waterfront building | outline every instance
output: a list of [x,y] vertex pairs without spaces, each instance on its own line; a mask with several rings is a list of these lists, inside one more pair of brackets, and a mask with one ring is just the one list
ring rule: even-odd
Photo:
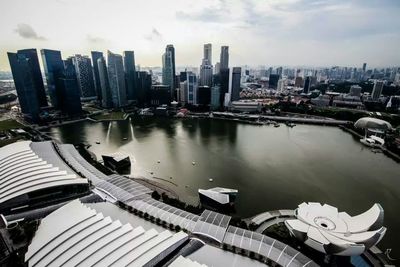
[[211,87],[207,86],[200,86],[198,87],[197,98],[197,104],[200,105],[205,106],[209,106],[211,102]]
[[62,112],[71,116],[76,116],[82,114],[82,108],[80,96],[80,92],[76,74],[74,65],[71,58],[69,58],[63,62],[64,68],[61,75],[58,78],[56,82],[56,87],[59,92],[60,99],[58,103],[59,103],[59,107]]
[[89,185],[88,180],[83,177],[68,166],[60,155],[56,150],[53,143],[49,141],[43,142],[20,141],[0,148],[0,172],[2,175],[0,181],[0,213],[5,215],[19,213],[30,210],[34,210],[66,201],[72,199],[83,196],[89,193]]
[[223,69],[221,67],[219,74],[220,93],[220,106],[224,106],[225,96],[226,93],[229,93],[229,72],[230,72],[229,68]]
[[55,109],[60,109],[60,102],[62,101],[61,96],[60,88],[56,87],[57,80],[63,76],[64,66],[60,51],[45,49],[40,50],[46,78],[47,84],[47,91],[50,97],[50,101],[52,105]]
[[374,85],[371,96],[374,101],[378,100],[380,97],[382,93],[384,82],[380,80],[376,80],[374,83]]
[[84,101],[89,100],[93,100],[97,99],[94,82],[93,76],[93,72],[90,58],[86,56],[84,56],[77,54],[72,58],[75,69],[77,75],[78,83],[80,89],[81,99]]
[[280,78],[281,77],[277,74],[270,74],[269,77],[269,88],[273,89],[277,89],[278,81]]
[[19,102],[21,109],[22,114],[26,117],[33,121],[38,121],[40,112],[40,104],[38,92],[36,85],[34,81],[33,72],[30,64],[30,60],[21,54],[8,52],[8,57],[11,68],[12,73],[15,87],[17,92]]
[[152,85],[152,87],[150,91],[150,105],[155,106],[165,105],[169,105],[171,102],[171,98],[170,87],[167,85]]
[[103,56],[97,59],[97,64],[99,73],[99,77],[101,92],[101,106],[104,108],[111,108],[112,106],[112,99],[110,86],[109,82],[107,66],[106,67],[106,62]]
[[196,75],[192,72],[188,72],[187,75],[187,91],[186,95],[187,95],[186,103],[194,105],[198,104],[197,103],[197,94],[198,86],[197,75]]
[[260,103],[256,101],[247,100],[244,100],[240,101],[235,101],[231,102],[231,106],[230,107],[232,111],[245,112],[260,112],[262,107]]
[[311,82],[311,80],[309,76],[307,76],[304,82],[303,93],[308,94],[310,90]]
[[174,92],[176,87],[175,82],[175,50],[173,46],[174,45],[167,45],[165,52],[163,55],[162,60],[162,81],[164,85],[169,85],[171,89],[171,97],[174,98]]
[[48,103],[44,85],[43,80],[42,73],[40,69],[40,66],[36,49],[25,49],[21,50],[18,50],[17,53],[21,57],[22,55],[28,60],[29,64],[29,69],[31,73],[33,85],[35,89],[38,99],[40,108],[41,107],[47,107]]
[[151,90],[152,82],[152,75],[145,71],[139,71],[141,72],[137,72],[138,82],[138,88],[137,86],[138,92],[138,102],[139,106],[144,106],[148,104],[149,100],[149,91]]
[[187,85],[188,83],[186,79],[184,80],[186,81],[180,82],[179,95],[178,93],[179,98],[178,96],[178,101],[183,105],[187,104],[186,103],[187,97],[187,89],[186,91]]
[[107,51],[108,74],[113,106],[115,108],[119,108],[127,105],[127,100],[125,82],[125,77],[123,64],[123,60],[121,55],[115,54],[110,51]]
[[136,77],[135,60],[134,51],[124,51],[123,55],[124,57],[124,68],[126,85],[127,95],[127,99],[130,100],[135,100],[136,98],[136,82],[137,78]]
[[102,102],[102,91],[100,78],[99,74],[98,59],[102,58],[104,53],[96,51],[92,51],[91,53],[93,70],[95,85],[96,92],[97,98],[100,103]]
[[220,63],[220,70],[224,69],[228,69],[229,67],[229,46],[221,46]]
[[212,110],[216,110],[220,108],[220,86],[218,85],[214,85],[211,89],[211,108]]
[[233,67],[232,70],[231,92],[231,101],[236,101],[240,99],[241,83],[241,67]]

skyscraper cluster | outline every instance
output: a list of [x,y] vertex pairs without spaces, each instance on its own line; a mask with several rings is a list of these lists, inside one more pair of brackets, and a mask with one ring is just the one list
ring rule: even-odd
[[[22,112],[25,116],[33,121],[38,121],[44,107],[48,107],[48,95],[51,107],[69,116],[76,116],[82,113],[81,101],[95,101],[105,108],[121,108],[134,101],[140,104],[146,100],[146,91],[150,90],[151,84],[151,76],[146,72],[136,72],[134,51],[124,51],[123,56],[107,51],[107,63],[102,52],[91,51],[91,59],[87,56],[78,54],[63,60],[60,51],[45,49],[40,50],[46,81],[46,87],[43,80],[36,49],[26,49],[8,53],[9,60]],[[175,63],[173,59],[170,66],[171,74],[170,84],[174,84]],[[174,56],[173,47],[168,49],[171,60]]]

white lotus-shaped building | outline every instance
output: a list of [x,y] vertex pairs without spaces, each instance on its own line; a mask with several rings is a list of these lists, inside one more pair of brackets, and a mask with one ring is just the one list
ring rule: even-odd
[[322,205],[319,203],[310,202],[300,204],[295,212],[297,219],[290,220],[286,220],[285,223],[291,234],[309,246],[321,252],[331,255],[339,255],[344,256],[359,255],[380,241],[386,232],[386,228],[382,226],[383,224],[384,213],[383,209],[379,204],[375,204],[367,211],[359,215],[353,217],[344,212],[338,212],[337,208],[326,204]]

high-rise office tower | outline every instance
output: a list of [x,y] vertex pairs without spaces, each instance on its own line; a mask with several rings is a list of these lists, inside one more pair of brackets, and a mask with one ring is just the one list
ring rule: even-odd
[[229,92],[229,72],[230,72],[229,68],[221,68],[220,71],[219,75],[220,93],[220,106],[223,106],[224,104],[225,98],[225,94]]
[[278,67],[276,70],[276,74],[279,75],[280,79],[282,76],[283,68],[282,67]]
[[220,70],[229,68],[229,46],[221,46],[220,63]]
[[47,107],[48,105],[45,89],[44,87],[42,74],[40,68],[38,57],[36,49],[24,49],[22,50],[18,50],[17,53],[19,55],[24,55],[29,61],[30,68],[29,66],[29,68],[33,76],[33,81],[35,89],[37,92],[38,99],[40,107]]
[[353,85],[350,87],[349,94],[351,96],[353,96],[360,97],[362,92],[362,88],[358,85]]
[[186,103],[196,105],[197,103],[197,93],[198,87],[197,76],[192,72],[188,72],[187,75],[187,94],[186,92],[187,98],[187,99]]
[[236,101],[240,99],[241,83],[241,67],[233,67],[232,71],[232,75],[231,94],[231,101]]
[[212,44],[210,43],[206,44],[204,44],[204,53],[203,58],[208,61],[208,64],[212,65]]
[[216,110],[220,108],[220,86],[216,85],[211,88],[211,108],[212,110]]
[[170,86],[171,90],[171,95],[174,96],[175,82],[174,58],[173,47],[172,48],[168,46],[162,58],[162,81],[164,85],[166,85]]
[[179,97],[178,99],[180,103],[181,102],[182,105],[185,105],[187,100],[187,80],[185,79],[184,81],[180,82]]
[[103,57],[103,52],[93,51],[91,53],[93,69],[95,85],[96,93],[98,101],[102,102],[102,91],[100,79],[99,75],[98,60],[99,59]]
[[83,100],[93,100],[97,98],[94,82],[91,61],[89,57],[80,55],[78,55],[80,54],[76,55],[72,58],[76,73],[80,90],[81,98]]
[[47,90],[49,94],[51,103],[54,108],[59,109],[60,107],[60,102],[62,101],[61,96],[61,89],[56,86],[58,79],[63,77],[64,68],[64,64],[61,55],[60,51],[45,49],[41,49],[41,55],[43,64],[47,83]]
[[97,59],[97,64],[99,72],[99,77],[101,92],[101,103],[102,107],[107,108],[111,108],[112,106],[112,99],[110,86],[108,76],[108,72],[106,62],[104,58],[104,56],[101,57]]
[[308,76],[307,76],[304,82],[303,93],[308,94],[310,89],[311,83],[311,78]]
[[220,70],[220,64],[218,61],[215,65],[215,69],[214,74],[219,74]]
[[111,91],[113,106],[115,108],[124,107],[127,103],[126,91],[125,82],[125,77],[123,63],[123,59],[121,55],[115,54],[110,51],[107,51],[108,74],[110,87]]
[[212,49],[212,48],[211,44],[205,44],[204,47],[204,55],[201,66],[200,67],[200,75],[199,84],[202,86],[207,86],[211,87],[212,86],[213,78],[213,67],[211,63]]
[[27,57],[23,54],[9,52],[8,57],[13,77],[14,82],[18,97],[22,113],[27,117],[34,121],[38,121],[40,112],[40,95],[39,90],[43,89],[40,86],[38,89],[35,79],[35,72],[34,68],[35,64],[32,64],[31,59]]
[[64,68],[61,75],[57,77],[56,83],[56,87],[59,91],[58,95],[60,95],[59,102],[58,102],[60,110],[64,113],[70,116],[74,116],[82,114],[82,109],[80,97],[80,92],[76,74],[75,69],[72,58],[69,58],[63,62]]
[[136,91],[135,93],[136,87],[136,82],[137,78],[136,77],[135,60],[134,51],[124,51],[123,55],[124,57],[124,68],[126,84],[127,94],[127,99],[130,100],[134,100],[137,98],[135,97]]
[[269,88],[273,89],[277,89],[278,81],[280,77],[278,74],[270,74],[269,77]]
[[149,100],[149,93],[151,89],[152,81],[152,75],[145,71],[139,71],[141,72],[137,72],[138,82],[138,104],[141,106],[148,104]]
[[378,100],[382,93],[384,82],[380,80],[376,80],[374,83],[374,87],[373,88],[372,93],[371,95],[373,100]]
[[277,91],[279,92],[283,92],[285,85],[285,80],[283,79],[279,79],[278,82],[277,87]]
[[205,106],[209,106],[211,101],[211,88],[208,86],[200,86],[198,87],[197,96],[197,104],[200,105]]
[[367,63],[363,63],[363,66],[362,69],[364,73],[366,71]]

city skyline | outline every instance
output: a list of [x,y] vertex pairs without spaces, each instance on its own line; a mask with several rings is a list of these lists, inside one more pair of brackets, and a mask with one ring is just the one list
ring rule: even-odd
[[[61,50],[64,58],[74,54],[90,55],[90,51],[95,50],[104,51],[109,50],[121,53],[126,50],[134,50],[137,64],[144,66],[162,66],[160,57],[167,44],[173,44],[176,51],[176,66],[198,66],[202,57],[204,44],[211,43],[214,48],[212,62],[218,62],[219,47],[225,45],[230,46],[230,65],[244,66],[273,65],[300,66],[362,66],[362,62],[367,62],[369,67],[395,66],[399,64],[400,58],[396,45],[400,39],[400,20],[397,15],[400,10],[400,2],[388,0],[382,1],[309,1],[297,0],[260,2],[252,0],[230,1],[205,1],[189,4],[181,0],[170,1],[167,3],[151,1],[144,3],[121,0],[116,2],[96,1],[56,1],[42,0],[34,2],[11,1],[3,1],[0,6],[5,12],[0,19],[1,26],[0,33],[2,41],[0,45],[0,70],[10,71],[6,51],[13,51],[28,47]],[[93,8],[97,12],[90,12]]]

